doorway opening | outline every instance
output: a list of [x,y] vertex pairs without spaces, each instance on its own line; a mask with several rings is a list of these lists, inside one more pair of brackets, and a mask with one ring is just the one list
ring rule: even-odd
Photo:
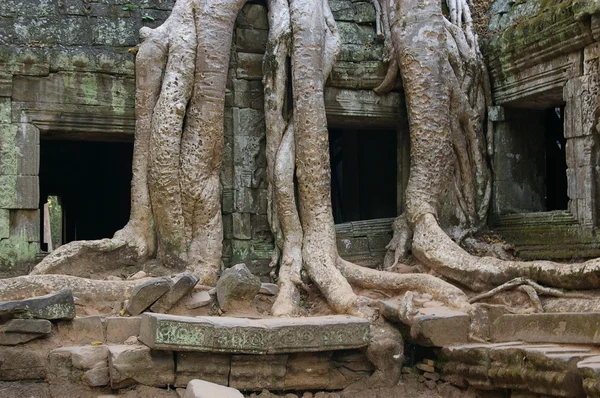
[[[127,223],[130,210],[130,190],[133,144],[129,142],[107,142],[56,140],[47,140],[41,139],[40,144],[40,208],[48,207],[48,212],[42,210],[41,231],[41,242],[49,242],[44,236],[45,225],[50,225],[50,231],[58,228],[56,217],[60,217],[60,240],[55,240],[61,244],[77,240],[88,240],[112,237],[115,232]],[[52,209],[60,204],[60,215],[53,214]],[[49,244],[43,243],[42,250],[47,251]],[[51,239],[55,250],[54,238]],[[54,237],[56,231],[49,234]]]
[[396,130],[329,129],[330,161],[332,176],[331,190],[333,211],[335,223],[341,223],[355,221],[394,217],[397,215],[397,134]]

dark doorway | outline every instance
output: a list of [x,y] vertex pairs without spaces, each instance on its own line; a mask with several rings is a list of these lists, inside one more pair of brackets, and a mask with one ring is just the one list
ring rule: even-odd
[[547,211],[556,210],[565,210],[568,206],[567,184],[566,143],[566,139],[564,133],[564,106],[547,109],[545,117],[545,156],[546,168],[545,179],[546,193],[545,197],[546,207]]
[[345,129],[329,129],[330,157],[332,175],[332,203],[335,223],[382,218],[395,217],[397,212],[397,134],[395,130],[367,130]]
[[130,210],[130,190],[133,144],[120,142],[67,141],[60,140],[40,140],[40,194],[41,206],[48,201],[48,196],[59,196],[62,209],[62,244],[75,240],[86,240],[110,237],[127,223]]

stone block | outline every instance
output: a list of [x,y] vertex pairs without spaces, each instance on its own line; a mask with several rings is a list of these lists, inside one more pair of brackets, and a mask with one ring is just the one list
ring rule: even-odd
[[600,336],[598,332],[600,328],[600,313],[544,313],[526,315],[508,314],[497,318],[492,327],[492,339],[497,342],[514,341],[524,341],[532,343],[559,343],[582,344],[600,344]]
[[234,136],[248,136],[263,137],[265,134],[265,124],[264,113],[260,110],[249,108],[233,108],[233,116]]
[[236,26],[247,28],[251,28],[267,30],[269,29],[268,18],[267,13],[267,9],[264,5],[258,4],[246,4],[241,10],[238,14],[236,22]]
[[488,109],[488,117],[490,121],[496,122],[500,122],[505,121],[505,116],[504,107],[502,106],[489,106]]
[[176,276],[174,279],[174,283],[167,293],[166,293],[153,304],[149,309],[153,312],[164,313],[170,309],[187,294],[190,293],[199,280],[194,274],[189,273],[185,273]]
[[338,22],[337,25],[340,33],[340,37],[342,44],[359,44],[372,43],[378,41],[373,27],[369,25],[359,25],[354,23],[344,22]]
[[346,316],[332,316],[301,318],[262,319],[258,320],[226,317],[181,317],[168,315],[145,313],[142,317],[140,340],[154,350],[247,353],[252,354],[329,351],[365,347],[369,341],[369,322],[364,319]]
[[[217,291],[217,297],[220,308],[224,311],[228,311],[248,307],[258,293],[261,285],[260,279],[252,274],[248,269],[245,264],[237,264],[232,267],[224,270],[216,285]],[[234,221],[234,235],[235,233],[235,219]]]
[[140,332],[141,316],[137,316],[135,317],[109,317],[105,319],[106,327],[106,339],[107,343],[123,343],[131,336],[138,336]]
[[51,384],[61,384],[68,383],[78,384],[82,381],[89,386],[94,387],[105,386],[109,384],[108,353],[108,348],[105,346],[75,346],[59,348],[51,351],[49,355],[49,372],[48,379]]
[[0,125],[9,124],[13,123],[12,122],[12,116],[11,118],[12,110],[12,101],[10,97],[6,97],[4,98],[0,98]]
[[369,253],[369,242],[367,237],[351,237],[338,240],[337,241],[338,250],[341,255],[363,253]]
[[44,336],[44,334],[40,334],[38,333],[34,334],[30,333],[8,333],[4,331],[0,331],[0,346],[14,346],[26,343],[30,341],[38,338]]
[[174,360],[172,352],[152,351],[149,347],[143,346],[119,345],[108,346],[109,352],[109,367],[111,388],[116,389],[128,387],[139,383],[150,386],[160,387],[173,384],[175,379],[174,374]]
[[119,46],[134,46],[138,44],[138,32],[141,27],[141,20],[134,18],[124,18],[116,19],[103,17],[99,17],[94,20],[92,27],[93,43],[96,45]]
[[129,314],[133,316],[139,315],[148,308],[166,293],[167,293],[173,284],[173,282],[168,278],[163,277],[159,278],[154,278],[136,286],[132,292],[125,310]]
[[88,344],[94,342],[105,342],[104,327],[101,316],[88,316],[84,317],[76,318],[69,322],[62,322],[58,323],[58,329],[60,337],[73,343],[74,344]]
[[193,309],[203,307],[211,303],[213,300],[209,293],[205,291],[197,291],[192,293],[192,295],[184,299],[183,303],[187,309]]
[[229,386],[241,390],[247,391],[267,389],[270,390],[283,390],[285,386],[285,380],[287,355],[233,355],[231,359],[231,369],[229,377]]
[[14,333],[50,334],[52,325],[50,321],[43,319],[12,319],[5,325],[4,330],[5,332]]
[[37,209],[39,206],[39,180],[37,176],[0,175],[0,208],[9,209]]
[[32,124],[21,123],[18,127],[18,131],[16,136],[15,143],[18,150],[17,165],[17,173],[21,175],[29,175],[33,176],[39,174],[39,158],[40,160],[39,143],[40,139],[39,134],[39,130]]
[[238,79],[255,80],[262,80],[262,64],[263,54],[243,53],[241,52],[237,54],[237,62],[236,75]]
[[12,301],[0,302],[0,315],[5,316],[11,316],[17,318],[32,318],[54,320],[60,320],[73,319],[75,316],[75,310],[74,301],[71,288],[65,287],[58,292],[32,298]]
[[268,30],[248,28],[241,28],[237,27],[235,33],[235,40],[236,50],[240,52],[253,53],[264,55],[268,38]]
[[0,381],[7,381],[34,380],[44,379],[46,376],[46,353],[37,347],[33,348],[21,347],[0,347]]
[[187,385],[185,394],[183,398],[212,398],[216,397],[223,398],[243,398],[243,395],[236,389],[212,383],[202,380],[192,380]]
[[38,242],[40,239],[40,212],[37,210],[11,210],[10,234],[14,236],[18,236],[30,242]]
[[231,365],[231,356],[227,354],[204,353],[190,352],[176,352],[176,365],[175,386],[180,387],[186,386],[188,382],[194,379],[200,379],[222,385],[228,385]]
[[16,146],[16,139],[18,130],[17,125],[2,123],[0,126],[0,175],[16,175],[18,170],[18,152]]
[[233,106],[241,108],[253,108],[262,111],[264,108],[264,89],[261,81],[252,80],[234,79],[233,82]]
[[247,213],[236,213],[238,212],[232,214],[233,218],[232,220],[233,232],[233,237],[236,239],[247,240],[252,239],[252,235],[251,214]]

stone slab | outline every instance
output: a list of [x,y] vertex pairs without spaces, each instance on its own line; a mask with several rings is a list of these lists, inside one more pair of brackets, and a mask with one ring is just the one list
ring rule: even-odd
[[227,387],[201,380],[196,379],[189,382],[187,386],[184,398],[213,398],[217,397],[222,398],[243,398],[243,396],[239,390],[233,388]]
[[133,316],[139,315],[153,304],[166,293],[167,293],[174,283],[169,278],[163,277],[159,278],[154,278],[136,286],[132,292],[125,310],[129,314]]
[[108,346],[109,352],[109,367],[111,388],[116,389],[128,387],[139,383],[150,386],[160,387],[173,384],[175,378],[174,375],[175,366],[173,354],[169,352],[151,351],[151,349],[145,346],[119,345]]
[[365,347],[369,342],[369,321],[359,318],[341,315],[303,318],[287,318],[251,319],[227,317],[185,317],[148,313],[143,313],[139,340],[156,350],[245,353],[252,354],[274,354],[281,353],[329,351]]
[[75,306],[71,288],[63,288],[58,292],[23,300],[0,302],[0,315],[10,316],[17,318],[35,318],[53,320],[66,320],[75,318]]
[[150,308],[152,312],[164,313],[170,309],[180,300],[193,289],[200,279],[193,274],[189,273],[185,273],[177,276],[174,280],[174,284],[170,287],[169,291],[157,300]]
[[10,333],[15,333],[50,334],[52,325],[50,321],[43,319],[12,319],[5,325],[4,331]]
[[497,342],[516,341],[524,341],[532,343],[558,343],[581,344],[600,344],[600,313],[543,313],[525,315],[509,314],[499,317],[492,326],[492,340]]

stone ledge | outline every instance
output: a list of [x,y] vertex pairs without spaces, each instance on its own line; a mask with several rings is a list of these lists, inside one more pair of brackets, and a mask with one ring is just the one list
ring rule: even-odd
[[327,351],[365,347],[369,342],[369,322],[364,319],[342,315],[304,318],[251,319],[227,317],[186,317],[147,313],[143,313],[139,340],[156,350],[244,353],[255,354],[266,354]]

